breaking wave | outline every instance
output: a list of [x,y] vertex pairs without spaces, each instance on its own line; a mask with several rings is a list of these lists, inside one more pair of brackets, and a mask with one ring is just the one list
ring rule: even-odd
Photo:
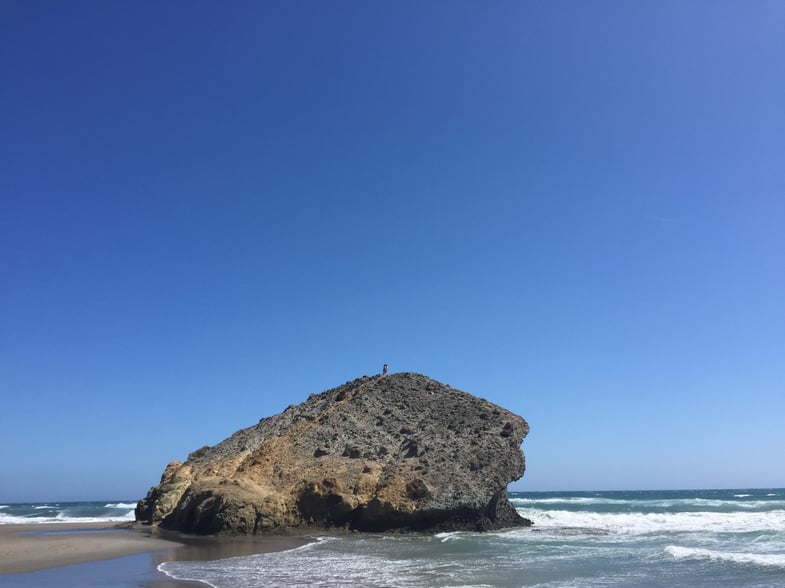
[[678,560],[705,560],[736,563],[785,568],[785,554],[730,552],[721,551],[702,548],[694,548],[670,545],[665,548],[666,553]]

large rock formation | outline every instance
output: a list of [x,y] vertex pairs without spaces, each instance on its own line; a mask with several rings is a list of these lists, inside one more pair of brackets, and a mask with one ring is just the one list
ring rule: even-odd
[[532,524],[518,515],[507,498],[506,486],[523,475],[525,466],[520,446],[530,427],[520,417],[489,402],[412,372],[384,376],[364,377],[308,398],[305,402],[240,431],[215,446],[198,449],[184,462],[169,463],[160,481],[136,507],[136,519],[141,522],[191,533],[257,534],[301,527],[346,527],[358,530],[485,530]]

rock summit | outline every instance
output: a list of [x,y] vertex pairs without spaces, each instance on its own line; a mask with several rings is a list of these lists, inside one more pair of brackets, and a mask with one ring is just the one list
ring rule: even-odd
[[365,531],[487,530],[532,524],[519,516],[507,498],[506,485],[522,477],[525,467],[521,444],[530,429],[522,418],[487,401],[413,372],[360,378],[310,397],[306,401],[239,431],[213,447],[204,447],[190,454],[185,462],[170,462],[157,485],[136,506],[136,520],[189,533],[257,534],[283,532],[293,528],[336,527]]

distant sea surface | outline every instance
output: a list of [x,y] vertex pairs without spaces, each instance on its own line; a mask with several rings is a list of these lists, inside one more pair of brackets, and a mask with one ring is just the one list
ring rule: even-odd
[[[522,515],[535,521],[535,527],[488,533],[453,532],[430,535],[366,534],[313,536],[313,542],[293,550],[209,561],[167,561],[157,568],[173,578],[195,580],[217,588],[285,586],[488,587],[516,587],[567,588],[593,586],[692,587],[785,587],[785,489],[756,489],[748,490],[510,493],[511,502]],[[132,504],[121,503],[77,503],[53,505],[44,517],[32,512],[42,505],[0,505],[0,522],[29,522],[33,519],[80,520],[133,519]]]
[[37,503],[0,503],[0,524],[68,523],[117,522],[135,520],[134,511],[137,502],[123,501],[98,501],[96,502],[59,502]]

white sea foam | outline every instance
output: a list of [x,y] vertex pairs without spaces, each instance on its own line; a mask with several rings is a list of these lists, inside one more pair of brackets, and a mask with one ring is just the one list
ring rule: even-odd
[[44,505],[40,505],[32,507],[36,510],[56,509],[57,507],[58,506]]
[[[416,577],[428,563],[423,560],[413,559],[390,559],[382,553],[371,552],[360,555],[351,551],[342,551],[340,547],[324,550],[325,544],[344,541],[338,538],[320,537],[317,542],[296,548],[298,565],[292,565],[291,551],[245,556],[216,561],[196,562],[164,562],[156,568],[170,577],[181,580],[197,580],[214,587],[239,586],[302,585],[306,581],[313,586],[332,586],[344,584],[347,578],[351,578],[354,585],[367,586],[377,585],[394,586],[406,586],[406,579]],[[318,577],[312,572],[318,569]]]
[[102,517],[81,517],[69,516],[63,513],[59,513],[54,516],[47,516],[43,517],[35,516],[16,516],[0,513],[0,525],[62,523],[89,523],[120,522],[133,521],[135,518],[134,511],[130,511],[121,515]]
[[597,530],[613,534],[634,535],[668,532],[720,532],[743,533],[758,531],[785,531],[785,510],[761,512],[687,512],[665,513],[614,513],[580,512],[561,510],[535,510],[517,509],[522,516],[534,520],[537,528],[573,528]]
[[217,588],[240,586],[255,588],[270,586],[313,586],[324,587],[343,586],[404,588],[443,585],[458,588],[484,588],[496,585],[484,582],[475,559],[465,565],[465,558],[450,561],[437,554],[450,553],[442,550],[434,554],[431,538],[408,537],[372,536],[367,538],[319,538],[316,542],[285,552],[275,552],[208,562],[164,562],[157,569],[172,578],[183,580],[196,580]]
[[167,569],[167,562],[163,563],[158,565],[156,569],[174,580],[193,580],[204,584],[212,588],[219,588],[219,587],[206,579],[193,577],[194,572],[189,570],[187,572],[179,567],[175,569]]
[[581,504],[591,505],[608,504],[624,504],[632,501],[624,499],[616,499],[597,497],[580,497],[562,497],[540,498],[530,498],[510,497],[511,504],[517,505],[540,504],[568,504],[572,505]]
[[110,503],[105,505],[105,508],[120,509],[135,509],[137,505],[136,503],[131,503],[119,502],[117,503]]
[[461,538],[461,532],[442,532],[434,535],[434,537],[438,539],[442,542],[452,541],[453,540],[457,540]]
[[785,568],[785,554],[781,553],[758,553],[736,552],[726,552],[701,548],[694,548],[670,545],[666,547],[665,551],[675,559],[682,560],[687,560],[692,559],[703,560],[722,561],[743,564],[749,564],[763,566],[781,567]]
[[759,500],[742,501],[717,499],[695,498],[690,499],[678,500],[647,501],[637,501],[633,503],[639,508],[653,507],[657,507],[675,510],[680,510],[686,507],[690,507],[698,509],[706,509],[732,511],[741,509],[746,510],[753,510],[766,509],[770,510],[785,509],[785,501]]
[[0,525],[19,524],[26,524],[32,522],[29,518],[9,515],[0,512]]
[[[687,509],[702,510],[721,510],[730,511],[742,509],[747,510],[767,509],[768,510],[785,509],[785,500],[753,500],[749,501],[697,498],[654,499],[650,500],[634,499],[615,499],[605,498],[579,497],[524,498],[513,497],[509,501],[516,507],[563,505],[567,508],[578,506],[599,506],[603,505],[620,508],[631,506],[637,509],[653,509],[678,511]],[[735,495],[739,498],[753,496],[749,494]],[[771,494],[767,496],[777,496],[777,494]]]

